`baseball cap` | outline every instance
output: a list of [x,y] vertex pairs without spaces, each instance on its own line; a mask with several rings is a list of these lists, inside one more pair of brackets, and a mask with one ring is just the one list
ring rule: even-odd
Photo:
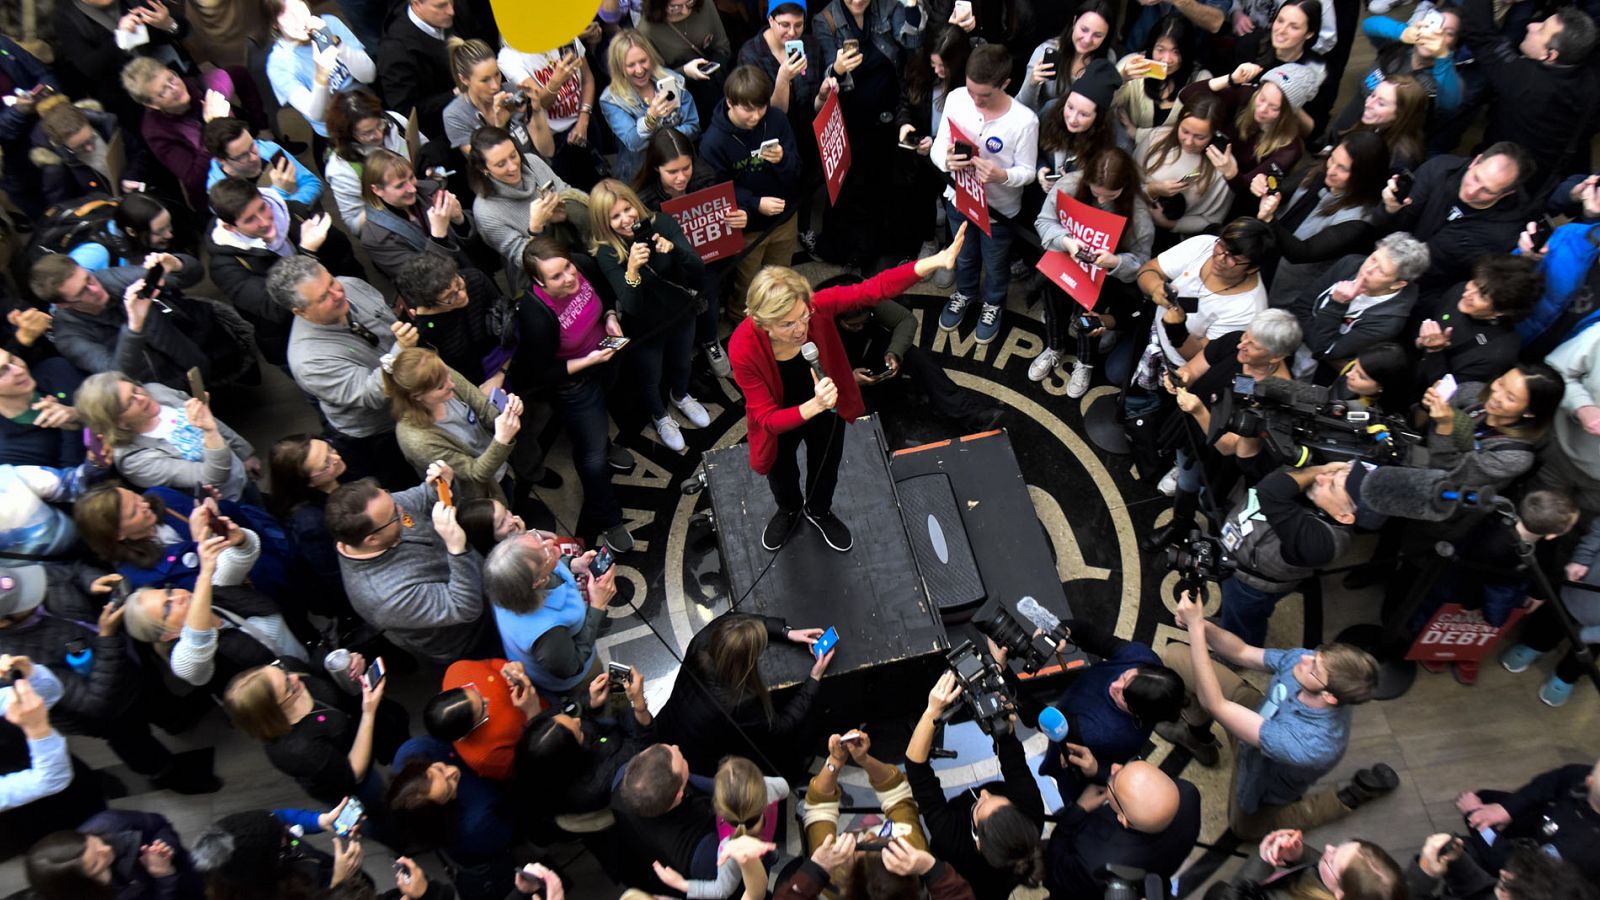
[[10,616],[31,611],[41,603],[46,594],[47,580],[44,568],[38,564],[25,566],[0,568],[0,616]]

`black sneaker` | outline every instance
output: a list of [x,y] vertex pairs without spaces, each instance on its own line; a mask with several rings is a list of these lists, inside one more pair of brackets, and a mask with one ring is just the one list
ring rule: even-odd
[[607,453],[607,463],[613,470],[625,473],[630,472],[636,467],[636,459],[630,451],[618,444],[613,442],[608,444]]
[[847,526],[830,511],[816,514],[807,511],[806,518],[818,528],[827,544],[838,552],[848,552],[853,545],[853,538]]
[[770,552],[777,552],[786,542],[794,532],[801,514],[799,511],[787,511],[780,508],[776,511],[763,531],[762,546]]

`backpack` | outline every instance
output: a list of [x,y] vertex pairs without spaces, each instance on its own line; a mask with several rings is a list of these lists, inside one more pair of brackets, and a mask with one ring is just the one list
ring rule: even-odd
[[128,250],[127,239],[113,231],[113,220],[120,205],[120,200],[105,194],[93,193],[69,202],[50,206],[36,224],[33,239],[28,249],[28,261],[32,263],[49,254],[65,254],[91,243],[101,244],[113,260],[125,256]]

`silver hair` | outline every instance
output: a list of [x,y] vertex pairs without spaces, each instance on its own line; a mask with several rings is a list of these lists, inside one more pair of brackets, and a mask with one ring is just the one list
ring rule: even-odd
[[296,254],[280,260],[273,265],[267,277],[266,289],[273,302],[286,310],[293,312],[306,308],[310,301],[303,296],[299,289],[302,284],[320,276],[326,267],[312,257]]
[[1258,313],[1250,322],[1248,330],[1252,337],[1273,358],[1286,358],[1292,355],[1303,341],[1302,328],[1297,319],[1285,309],[1267,309]]
[[521,614],[532,613],[543,605],[545,584],[535,584],[532,576],[534,571],[546,562],[545,549],[541,543],[522,540],[520,535],[505,539],[493,548],[485,561],[482,578],[485,596],[494,604],[511,612]]
[[1426,244],[1414,238],[1410,233],[1401,231],[1389,234],[1379,240],[1376,245],[1377,249],[1386,251],[1396,266],[1396,276],[1397,280],[1411,281],[1421,276],[1430,267],[1430,254]]

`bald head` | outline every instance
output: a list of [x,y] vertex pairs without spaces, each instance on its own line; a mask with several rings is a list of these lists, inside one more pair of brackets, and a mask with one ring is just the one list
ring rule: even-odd
[[1177,814],[1180,804],[1179,790],[1173,779],[1153,764],[1143,761],[1133,761],[1115,771],[1113,788],[1121,809],[1119,817],[1128,828],[1145,833],[1159,833],[1169,826]]

